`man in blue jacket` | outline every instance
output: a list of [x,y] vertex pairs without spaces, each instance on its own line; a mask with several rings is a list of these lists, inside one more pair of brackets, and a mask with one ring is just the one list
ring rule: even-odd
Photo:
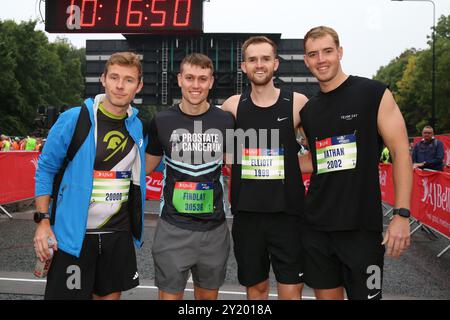
[[422,140],[415,145],[413,150],[412,157],[413,164],[414,168],[427,169],[442,171],[443,169],[444,152],[444,148],[443,143],[435,138],[433,128],[430,126],[424,126],[422,133]]
[[67,167],[63,176],[56,201],[57,205],[53,225],[50,224],[50,196],[55,175],[59,170],[66,156],[76,125],[81,108],[73,108],[61,114],[55,125],[51,128],[36,171],[36,207],[35,220],[37,224],[34,240],[36,254],[41,261],[51,258],[48,246],[48,239],[53,238],[57,242],[52,246],[55,251],[48,275],[44,299],[120,299],[121,292],[136,287],[139,283],[134,245],[141,247],[143,236],[143,216],[145,200],[145,146],[142,121],[137,117],[138,110],[130,105],[136,95],[142,88],[142,68],[138,55],[128,52],[114,53],[107,62],[101,78],[106,93],[84,101],[89,113],[91,125],[89,134]]

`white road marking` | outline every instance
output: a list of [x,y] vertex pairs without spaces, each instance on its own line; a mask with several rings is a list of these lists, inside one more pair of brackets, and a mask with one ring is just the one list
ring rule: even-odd
[[[25,282],[44,283],[47,281],[44,279],[34,279],[14,278],[0,278],[0,281],[10,281]],[[245,296],[247,292],[237,291],[227,291],[219,290],[219,294],[238,295]],[[155,286],[138,285],[135,289],[146,289],[157,290],[159,289]],[[316,298],[312,296],[302,296],[303,299],[311,300],[315,300]],[[189,292],[193,292],[195,290],[191,288],[186,288],[185,291]],[[270,297],[277,297],[277,294],[272,293],[268,293]]]

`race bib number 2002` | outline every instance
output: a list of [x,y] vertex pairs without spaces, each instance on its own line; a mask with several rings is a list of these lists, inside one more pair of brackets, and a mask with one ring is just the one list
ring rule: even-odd
[[338,136],[316,141],[317,174],[320,174],[338,171],[354,169],[356,167],[357,159],[357,153],[356,134],[350,134],[348,135]]

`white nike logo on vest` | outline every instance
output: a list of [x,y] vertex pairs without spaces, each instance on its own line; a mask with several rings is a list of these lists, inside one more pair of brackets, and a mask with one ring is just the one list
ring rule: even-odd
[[373,299],[375,297],[381,293],[381,291],[378,291],[376,294],[372,295],[369,294],[368,297],[369,300]]

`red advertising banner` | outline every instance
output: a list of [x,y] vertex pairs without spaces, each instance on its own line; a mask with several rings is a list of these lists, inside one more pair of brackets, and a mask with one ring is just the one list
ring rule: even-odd
[[6,152],[0,152],[0,175],[1,179],[0,188],[0,205],[12,202],[33,198],[35,194],[35,174],[39,152],[27,151],[10,151]]
[[302,173],[303,185],[304,183],[305,191],[305,195],[308,191],[310,183],[310,179],[311,175],[310,173]]
[[450,237],[450,174],[439,172],[425,171],[416,169],[414,172],[414,176],[413,189],[411,203],[411,212],[414,218],[431,227],[445,235]]
[[390,164],[381,164],[380,162],[379,167],[379,177],[381,193],[382,197],[382,201],[392,206],[394,206],[395,197],[394,194],[394,188],[392,174],[392,165]]
[[147,188],[146,199],[149,200],[160,200],[162,192],[163,177],[163,173],[154,171],[150,175],[146,176],[146,184]]

